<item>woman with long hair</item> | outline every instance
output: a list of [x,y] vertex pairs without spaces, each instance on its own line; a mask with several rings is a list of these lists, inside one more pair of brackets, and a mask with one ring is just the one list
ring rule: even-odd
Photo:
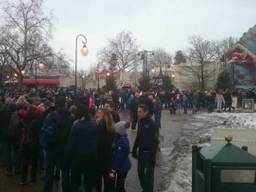
[[102,186],[102,180],[103,178],[104,188],[103,192],[109,192],[113,188],[111,178],[109,178],[109,174],[111,170],[113,157],[113,146],[115,135],[115,125],[112,116],[111,112],[108,108],[104,108],[100,110],[99,109],[97,116],[97,122],[100,133],[98,143],[98,169],[97,188],[97,192],[101,192]]

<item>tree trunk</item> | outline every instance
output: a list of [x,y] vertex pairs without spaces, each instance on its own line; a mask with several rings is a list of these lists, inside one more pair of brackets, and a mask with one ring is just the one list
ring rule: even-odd
[[17,75],[19,86],[22,86],[23,84],[23,79],[24,79],[23,75],[21,71],[19,71]]
[[4,83],[3,80],[4,82],[4,73],[3,75],[4,70],[4,66],[2,65],[1,64],[0,71],[0,88],[2,88]]
[[205,84],[204,71],[204,64],[205,63],[201,62],[201,90],[204,90],[205,88]]

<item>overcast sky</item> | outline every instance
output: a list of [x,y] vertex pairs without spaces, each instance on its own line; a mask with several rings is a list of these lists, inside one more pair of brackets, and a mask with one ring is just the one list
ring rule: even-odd
[[78,65],[80,69],[88,70],[91,65],[97,61],[96,55],[100,48],[104,47],[107,43],[107,39],[113,37],[119,32],[123,30],[130,31],[136,39],[141,48],[149,50],[160,47],[173,54],[177,49],[185,49],[188,45],[188,37],[194,35],[201,35],[205,38],[213,40],[218,40],[231,36],[239,38],[246,31],[251,27],[256,24],[256,0],[45,0],[45,9],[47,12],[52,11],[54,15],[54,22],[53,39],[52,44],[57,51],[61,49],[74,61],[75,38],[77,34],[81,33],[85,34],[88,39],[89,56],[83,58],[79,57]]

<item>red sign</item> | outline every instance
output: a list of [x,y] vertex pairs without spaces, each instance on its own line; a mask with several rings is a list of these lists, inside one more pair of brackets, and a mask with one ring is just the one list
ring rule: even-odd
[[60,80],[58,79],[23,79],[23,84],[28,85],[58,85],[60,84]]

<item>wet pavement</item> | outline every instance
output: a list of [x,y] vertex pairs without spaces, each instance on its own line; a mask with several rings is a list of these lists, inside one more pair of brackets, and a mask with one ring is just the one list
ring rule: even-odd
[[[180,136],[181,132],[181,126],[184,122],[190,116],[186,115],[179,115],[171,116],[168,110],[163,110],[162,115],[162,119],[161,124],[162,122],[161,134],[161,149],[165,151],[166,150],[171,150],[173,146],[173,142]],[[128,176],[126,182],[126,188],[128,192],[141,192],[142,190],[139,183],[137,172],[137,162],[135,159],[131,158],[132,162],[132,168],[128,174]],[[160,155],[160,159],[157,163],[157,165],[155,169],[155,182],[154,187],[155,187],[154,191],[161,191],[163,179],[162,175],[164,172],[165,167],[164,165],[167,160],[164,155]],[[136,136],[136,133],[129,130],[128,133],[130,142],[130,146],[132,150],[133,143]],[[129,115],[126,113],[122,113],[121,116],[124,120],[129,120]]]

